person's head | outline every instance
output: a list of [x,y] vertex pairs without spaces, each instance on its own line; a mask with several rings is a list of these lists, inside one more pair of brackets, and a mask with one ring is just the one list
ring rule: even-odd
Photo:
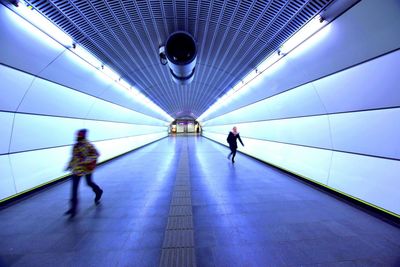
[[237,132],[237,127],[235,125],[232,130],[232,132],[236,134]]
[[77,132],[76,136],[76,140],[78,141],[81,141],[86,139],[87,131],[87,129],[81,129]]

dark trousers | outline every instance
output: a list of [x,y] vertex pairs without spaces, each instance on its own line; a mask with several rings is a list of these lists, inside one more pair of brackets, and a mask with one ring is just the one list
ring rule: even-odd
[[229,156],[232,156],[232,160],[233,162],[236,154],[237,148],[237,147],[230,146],[230,148],[231,152]]
[[[72,191],[71,206],[70,210],[74,212],[75,212],[78,204],[78,189],[80,181],[80,180],[82,176],[74,175],[72,175]],[[93,191],[96,195],[100,193],[101,192],[101,188],[96,184],[92,181],[92,173],[85,175],[87,185],[92,188]]]

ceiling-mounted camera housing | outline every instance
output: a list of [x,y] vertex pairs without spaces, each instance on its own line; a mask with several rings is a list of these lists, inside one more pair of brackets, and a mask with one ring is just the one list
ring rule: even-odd
[[[168,38],[164,50],[165,55],[170,72],[173,80],[180,85],[184,85],[188,84],[193,80],[196,62],[197,54],[196,44],[193,38],[189,33],[181,31],[173,32]],[[161,53],[160,56],[161,59]]]
[[160,62],[162,65],[166,65],[168,63],[165,53],[165,46],[160,46],[159,48],[159,52]]

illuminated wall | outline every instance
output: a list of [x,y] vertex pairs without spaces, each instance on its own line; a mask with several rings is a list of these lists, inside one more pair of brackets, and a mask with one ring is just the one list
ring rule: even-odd
[[244,149],[239,145],[239,150],[247,154],[390,212],[398,216],[400,212],[400,174],[400,68],[400,6],[398,1],[393,0],[382,2],[371,0],[363,0],[334,21],[316,36],[290,53],[260,77],[248,84],[249,90],[239,93],[231,102],[212,113],[202,121],[203,135],[225,145],[228,132],[236,125],[245,144]]
[[69,160],[76,130],[83,128],[89,129],[88,139],[93,142],[101,154],[100,162],[114,157],[131,150],[167,136],[169,122],[161,115],[133,98],[128,91],[107,78],[96,69],[68,50],[29,24],[2,5],[0,5],[0,122],[1,126],[0,137],[0,200],[7,198],[59,178],[67,174],[64,169]]

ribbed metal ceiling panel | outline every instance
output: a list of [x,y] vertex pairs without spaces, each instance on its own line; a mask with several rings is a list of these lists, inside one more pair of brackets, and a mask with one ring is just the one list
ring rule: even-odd
[[[141,0],[136,1],[114,0],[99,0],[95,1],[79,0],[66,1],[62,0],[30,0],[29,3],[40,12],[46,16],[71,36],[75,42],[85,47],[99,58],[104,63],[120,73],[122,77],[140,90],[173,117],[198,117],[223,94],[238,82],[267,56],[278,48],[283,42],[334,0],[262,0],[254,1],[244,0],[240,1],[232,0]],[[177,85],[171,80],[168,68],[160,64],[158,52],[159,46],[164,45],[169,35],[178,30],[189,32],[194,38],[198,47],[196,70],[193,82],[185,86]]]

